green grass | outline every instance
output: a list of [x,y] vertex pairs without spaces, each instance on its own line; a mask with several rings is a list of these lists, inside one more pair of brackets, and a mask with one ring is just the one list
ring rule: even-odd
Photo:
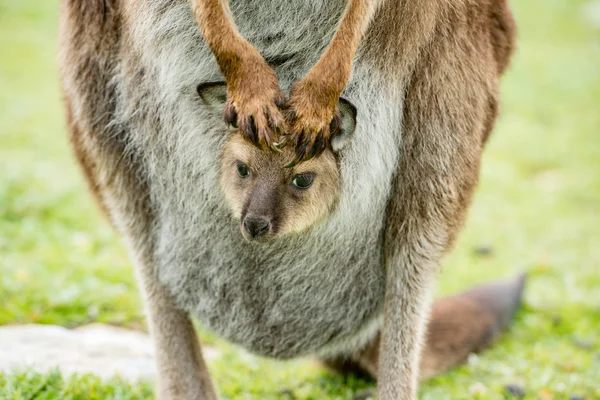
[[[523,386],[529,399],[567,399],[575,393],[587,399],[600,399],[600,112],[600,31],[588,25],[581,11],[582,0],[512,0],[520,30],[519,48],[503,81],[503,112],[484,155],[481,180],[467,224],[454,251],[445,261],[439,284],[439,295],[458,291],[478,282],[528,270],[532,274],[526,294],[525,305],[514,326],[495,347],[463,366],[420,386],[422,399],[504,399],[504,386],[512,382]],[[0,324],[45,323],[73,326],[98,321],[139,328],[145,325],[134,277],[122,243],[98,212],[75,165],[66,139],[55,62],[58,1],[4,0],[0,5]],[[219,346],[224,356],[210,367],[225,399],[348,399],[369,384],[354,378],[343,379],[306,360],[282,363],[252,357],[211,336],[203,335],[204,339]],[[150,385],[101,380],[90,376],[66,378],[55,372],[44,375],[19,371],[0,375],[0,399],[151,399]],[[493,249],[489,256],[478,256],[474,249],[483,246]]]
[[0,398],[13,400],[50,399],[86,399],[95,400],[114,399],[127,400],[152,398],[152,389],[148,383],[133,385],[116,378],[104,382],[97,378],[90,375],[80,376],[74,376],[66,378],[62,377],[59,371],[55,370],[43,375],[28,372],[16,373],[6,376],[0,375]]

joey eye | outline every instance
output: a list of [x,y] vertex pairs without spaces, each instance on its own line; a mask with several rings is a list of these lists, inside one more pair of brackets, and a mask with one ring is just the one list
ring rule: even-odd
[[312,184],[314,180],[314,174],[310,174],[306,173],[308,174],[299,174],[295,176],[292,182],[292,184],[296,187],[300,189],[308,189]]
[[245,178],[249,176],[250,172],[248,167],[246,164],[239,162],[238,161],[236,165],[238,176],[241,178]]

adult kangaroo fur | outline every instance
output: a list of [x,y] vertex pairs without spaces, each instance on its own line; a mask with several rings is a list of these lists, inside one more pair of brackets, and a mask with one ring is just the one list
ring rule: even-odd
[[[434,303],[429,325],[431,287],[442,255],[450,248],[461,225],[477,181],[481,153],[497,114],[499,76],[506,67],[513,48],[514,24],[505,0],[229,0],[229,4],[221,0],[62,0],[60,60],[69,131],[76,155],[100,204],[127,242],[146,304],[158,365],[158,396],[162,399],[217,399],[216,391],[207,371],[190,317],[195,317],[218,334],[261,355],[282,358],[314,354],[341,370],[360,369],[377,378],[379,400],[416,399],[417,380],[440,372],[488,345],[508,322],[520,302],[524,278],[481,287]],[[221,188],[221,155],[231,133],[222,113],[203,97],[202,85],[225,79],[227,86],[223,106],[226,120],[238,127],[235,134],[257,145],[268,158],[270,149],[291,151],[292,166],[330,158],[339,176],[340,192],[314,224],[260,243],[243,239],[237,217]],[[352,135],[346,145],[330,153],[345,121],[337,105],[340,94],[356,111]],[[251,225],[252,235],[263,231]]]

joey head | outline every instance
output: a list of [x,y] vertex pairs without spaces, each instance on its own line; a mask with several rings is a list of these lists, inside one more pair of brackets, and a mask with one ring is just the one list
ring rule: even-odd
[[[239,221],[243,237],[249,241],[266,241],[288,234],[301,232],[309,229],[320,222],[335,210],[340,198],[342,181],[338,164],[341,150],[349,144],[356,125],[356,109],[349,101],[341,99],[338,104],[338,109],[341,116],[340,128],[329,147],[320,155],[307,161],[290,165],[295,156],[293,147],[282,147],[279,152],[264,151],[249,141],[235,129],[230,134],[223,148],[220,163],[220,186],[233,216]],[[203,101],[217,112],[221,112],[225,106],[225,86],[220,84],[200,85],[198,91]]]

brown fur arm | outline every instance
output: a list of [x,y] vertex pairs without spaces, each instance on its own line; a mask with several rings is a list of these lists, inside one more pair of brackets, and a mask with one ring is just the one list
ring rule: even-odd
[[289,139],[296,148],[296,162],[303,161],[321,153],[329,144],[331,136],[339,129],[339,115],[335,115],[337,102],[350,77],[352,65],[358,46],[371,20],[377,5],[381,0],[349,0],[340,24],[332,40],[319,60],[311,69],[305,77],[294,85],[291,92],[287,117],[291,130]]
[[385,233],[384,255],[387,278],[384,312],[384,328],[382,332],[379,363],[378,400],[415,399],[420,349],[423,340],[430,300],[430,287],[437,270],[439,261],[444,252],[451,244],[462,221],[478,177],[480,155],[489,99],[497,96],[497,67],[489,37],[489,21],[483,12],[480,18],[467,19],[461,18],[469,12],[457,6],[438,25],[438,32],[421,59],[409,84],[404,110],[403,137],[399,164],[388,208],[388,227]]
[[246,40],[239,33],[233,22],[225,0],[193,0],[194,12],[204,38],[206,42],[214,54],[227,83],[227,95],[228,99],[223,116],[227,122],[239,126],[242,134],[249,140],[264,149],[272,148],[276,140],[277,129],[282,129],[284,121],[280,108],[285,104],[285,98],[280,88],[275,73],[257,50]]

